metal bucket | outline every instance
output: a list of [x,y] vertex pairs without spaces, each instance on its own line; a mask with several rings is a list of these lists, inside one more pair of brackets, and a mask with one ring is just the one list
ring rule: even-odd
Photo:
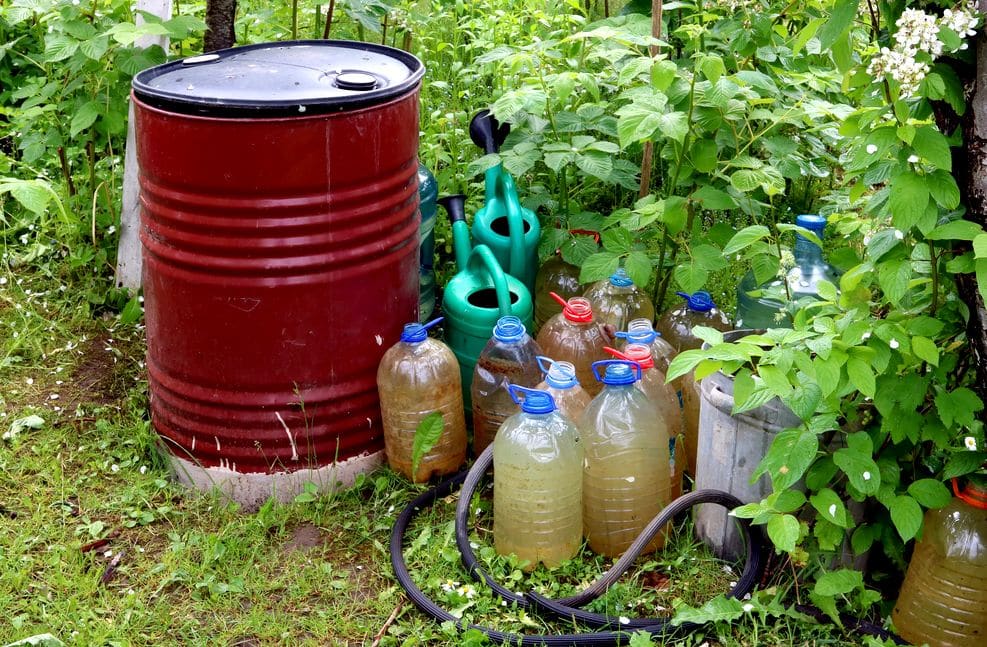
[[399,338],[403,323],[418,319],[419,219],[417,203],[418,90],[424,67],[408,53],[364,43],[300,41],[234,48],[149,69],[134,78],[134,95],[141,195],[141,230],[152,422],[167,447],[180,480],[204,489],[217,486],[249,510],[272,496],[290,501],[309,481],[328,489],[378,465],[384,448],[375,373],[382,354]]
[[[756,409],[732,416],[734,379],[718,372],[703,379],[700,386],[701,393],[697,455],[696,489],[713,488],[728,492],[746,503],[759,501],[772,492],[770,479],[765,475],[752,484],[750,478],[779,432],[802,424],[800,419],[777,398]],[[745,548],[734,519],[721,506],[703,505],[696,510],[695,521],[697,535],[720,557],[727,560],[738,560],[745,554]]]

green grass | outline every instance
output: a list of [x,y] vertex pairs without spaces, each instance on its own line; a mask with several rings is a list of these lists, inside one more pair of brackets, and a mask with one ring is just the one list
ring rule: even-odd
[[[0,432],[10,432],[14,422],[34,415],[44,421],[0,442],[0,606],[6,618],[0,625],[0,644],[47,632],[72,645],[217,644],[240,645],[369,644],[386,625],[381,645],[461,644],[461,637],[415,610],[394,580],[386,549],[393,520],[419,490],[385,468],[360,479],[356,487],[308,502],[288,505],[266,504],[257,514],[244,514],[215,496],[186,490],[170,481],[159,443],[149,423],[141,325],[121,325],[116,316],[95,314],[83,297],[38,274],[19,272],[0,285],[0,385]],[[453,536],[454,497],[448,497],[417,519],[410,532],[407,556],[418,583],[427,594],[474,622],[512,631],[563,632],[573,628],[504,607],[481,585],[470,580],[460,565]],[[684,531],[677,533],[665,551],[641,560],[640,567],[590,608],[620,615],[651,615],[684,602],[696,605],[727,589],[732,576]],[[541,568],[525,575],[514,560],[496,555],[491,545],[489,489],[474,501],[477,554],[498,580],[517,590],[535,589],[552,596],[568,595],[603,572],[609,563],[586,552],[554,572]],[[833,644],[833,631],[784,619],[767,625],[749,619],[719,636],[705,636],[713,644]],[[123,554],[107,582],[100,582],[112,561]],[[111,536],[99,549],[82,551],[89,543]],[[701,643],[697,636],[686,636],[681,644]]]

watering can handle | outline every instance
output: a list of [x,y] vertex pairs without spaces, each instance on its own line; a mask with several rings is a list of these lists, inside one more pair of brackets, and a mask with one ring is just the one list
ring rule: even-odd
[[501,168],[498,185],[500,196],[506,206],[510,244],[510,267],[507,272],[516,277],[524,277],[526,273],[526,257],[524,241],[524,221],[513,178]]
[[471,253],[467,265],[467,271],[472,274],[476,274],[485,269],[494,285],[499,311],[499,316],[507,316],[512,314],[510,293],[506,276],[493,253],[487,245],[480,244],[474,247]]

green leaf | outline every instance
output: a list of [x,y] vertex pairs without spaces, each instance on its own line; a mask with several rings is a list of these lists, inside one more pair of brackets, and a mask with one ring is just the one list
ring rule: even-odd
[[667,137],[676,141],[682,143],[688,131],[688,122],[686,114],[682,112],[670,112],[659,116],[658,123],[658,130]]
[[708,276],[708,271],[695,262],[679,264],[674,270],[673,275],[677,283],[685,292],[692,293],[703,287]]
[[646,253],[639,251],[631,251],[629,255],[625,258],[624,265],[628,275],[637,286],[647,286],[651,279],[652,273],[652,265],[651,260]]
[[857,357],[850,357],[846,363],[847,374],[851,382],[860,392],[869,397],[873,397],[876,389],[874,371],[869,363]]
[[128,325],[137,321],[143,316],[143,310],[141,306],[139,297],[135,296],[129,300],[121,312],[120,317],[120,323],[124,325]]
[[100,60],[109,48],[108,37],[100,35],[83,41],[79,43],[79,50],[87,57],[93,60]]
[[544,91],[526,88],[505,91],[491,106],[491,111],[498,121],[504,123],[512,121],[522,111],[538,116],[544,114],[547,102],[547,96]]
[[70,136],[74,137],[84,130],[90,127],[100,115],[101,105],[94,101],[89,101],[81,106],[72,117],[70,125]]
[[950,148],[946,137],[931,126],[925,126],[917,130],[911,144],[914,150],[921,156],[938,168],[948,172],[952,169]]
[[604,181],[608,181],[613,169],[613,160],[612,156],[602,151],[596,150],[588,150],[575,155],[575,162],[577,167],[586,174]]
[[822,399],[822,391],[819,385],[815,382],[807,381],[795,387],[791,394],[783,398],[784,402],[798,416],[803,420],[808,420],[811,416],[815,414],[817,408]]
[[951,221],[935,228],[925,236],[927,240],[957,240],[972,241],[984,233],[983,227],[976,223],[966,220],[961,219]]
[[860,492],[867,495],[874,495],[880,487],[881,479],[879,468],[869,452],[865,453],[848,448],[842,448],[833,453],[833,461],[847,476],[850,484]]
[[617,129],[619,144],[623,148],[640,141],[646,141],[652,139],[659,130],[661,113],[667,100],[663,95],[657,93],[645,100],[636,101],[617,110]]
[[724,191],[717,189],[710,185],[703,185],[689,197],[693,200],[699,202],[703,209],[715,211],[734,209],[738,206],[736,202],[732,196]]
[[746,248],[755,242],[764,238],[770,235],[770,231],[766,226],[760,225],[751,225],[741,230],[734,235],[726,245],[723,250],[723,255],[729,256],[738,252]]
[[846,508],[841,498],[831,488],[825,488],[810,497],[810,504],[816,509],[820,516],[832,523],[843,528],[848,528],[849,526]]
[[984,405],[973,391],[965,387],[959,387],[952,391],[939,393],[935,398],[936,408],[943,423],[948,427],[955,423],[960,426],[971,427],[974,423],[974,414],[983,410]]
[[925,337],[917,336],[911,337],[911,349],[915,356],[934,366],[939,366],[939,354],[938,349],[933,341]]
[[983,259],[987,258],[987,233],[979,235],[973,239],[972,244],[975,254],[976,259]]
[[923,512],[917,501],[910,496],[900,495],[894,498],[889,508],[892,521],[903,541],[907,541],[915,537],[921,527],[923,516]]
[[987,463],[987,452],[979,451],[960,451],[952,454],[949,459],[943,471],[942,478],[946,480],[975,472]]
[[819,30],[817,36],[820,43],[820,50],[828,51],[844,31],[849,28],[856,14],[860,0],[836,0],[829,19]]
[[742,169],[733,173],[730,177],[730,182],[732,186],[740,192],[747,193],[755,190],[760,187],[764,179],[764,174],[759,170]]
[[599,250],[599,246],[593,236],[583,235],[575,235],[561,246],[561,252],[563,260],[573,265],[580,266],[584,263],[587,258],[594,254]]
[[607,251],[616,254],[621,255],[630,251],[634,243],[633,236],[629,230],[618,227],[601,232],[601,236],[603,248]]
[[702,57],[699,67],[703,74],[710,82],[715,83],[725,74],[726,70],[724,63],[721,57],[714,55],[706,55]]
[[43,59],[47,62],[55,62],[64,60],[69,58],[77,51],[80,41],[60,32],[54,32],[45,36],[45,47]]
[[691,349],[677,354],[670,363],[666,376],[669,381],[674,380],[690,372],[702,361],[707,358],[707,351],[700,349]]
[[907,292],[912,274],[911,260],[900,258],[880,263],[878,267],[878,277],[880,286],[892,304],[898,305]]
[[903,232],[907,232],[921,221],[925,214],[930,197],[929,189],[924,177],[918,175],[912,172],[904,172],[895,177],[891,183],[889,199],[889,205],[894,224]]
[[927,508],[937,509],[945,506],[950,503],[952,499],[952,495],[945,485],[940,481],[935,479],[927,478],[913,482],[908,488],[908,492],[914,499]]
[[466,173],[468,177],[473,177],[482,174],[491,168],[495,167],[502,162],[500,155],[496,153],[489,153],[469,163],[467,167]]
[[664,202],[664,212],[662,216],[662,220],[670,233],[674,235],[680,233],[684,228],[688,218],[687,202],[686,199],[679,196],[668,196]]
[[445,426],[441,412],[436,411],[427,415],[421,420],[416,429],[412,446],[412,466],[411,470],[413,482],[417,480],[418,468],[421,459],[433,448],[440,438]]
[[776,491],[792,486],[801,479],[805,472],[815,459],[818,448],[818,439],[816,434],[804,429],[788,429],[778,434],[773,441],[768,451],[752,475],[752,479],[758,478],[763,474],[767,473],[772,480],[773,486]]
[[767,532],[769,537],[778,550],[791,553],[794,550],[800,534],[800,525],[797,519],[793,516],[789,514],[785,514],[772,517],[767,524]]
[[818,595],[830,596],[843,595],[855,590],[863,585],[863,576],[860,571],[847,569],[841,569],[836,571],[825,572],[819,576],[814,586],[814,592]]
[[11,178],[5,178],[0,181],[0,193],[9,192],[14,198],[19,203],[25,208],[39,216],[45,214],[52,196],[50,189],[40,180],[23,180]]
[[691,160],[694,168],[701,173],[710,173],[715,170],[718,162],[717,154],[718,150],[715,140],[711,139],[700,139],[693,144],[691,148]]
[[585,259],[581,268],[579,280],[580,283],[589,283],[607,278],[615,272],[619,266],[620,256],[610,251],[602,251],[594,254]]
[[684,623],[694,623],[699,624],[725,622],[735,620],[744,614],[743,603],[739,600],[722,594],[710,600],[698,609],[686,606],[679,607],[671,622],[672,626],[678,626]]
[[4,434],[6,438],[12,438],[16,436],[25,429],[32,429],[36,430],[40,429],[44,426],[45,422],[43,418],[37,415],[30,415],[28,416],[16,419],[12,422],[9,428],[8,434]]

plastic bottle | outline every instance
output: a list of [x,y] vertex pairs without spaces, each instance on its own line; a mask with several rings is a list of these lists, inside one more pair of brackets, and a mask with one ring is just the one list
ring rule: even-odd
[[685,299],[685,303],[664,313],[656,326],[657,331],[677,352],[700,348],[703,342],[691,332],[694,326],[704,326],[727,332],[733,329],[728,319],[716,306],[708,292],[698,291],[692,294],[677,291],[677,295]]
[[655,315],[655,308],[649,296],[635,285],[623,268],[618,268],[609,278],[595,283],[582,295],[589,300],[600,323],[613,326],[615,330],[624,330],[631,319],[643,318],[653,322]]
[[421,215],[420,236],[420,300],[419,313],[420,321],[424,322],[429,319],[434,311],[436,298],[435,291],[434,250],[435,241],[434,230],[436,219],[438,189],[437,182],[433,174],[423,165],[419,164],[417,177],[418,181],[419,209]]
[[583,288],[579,281],[580,268],[563,260],[560,253],[557,252],[540,267],[536,276],[535,286],[534,323],[536,332],[553,316],[561,312],[561,306],[550,296],[549,292],[554,292],[566,299],[583,294]]
[[570,421],[577,424],[592,397],[581,387],[575,373],[575,367],[569,362],[561,361],[557,362],[545,356],[538,356],[538,363],[546,378],[536,387],[540,390],[546,391],[552,396],[558,411]]
[[[668,311],[659,319],[657,330],[672,346],[677,352],[700,348],[703,342],[691,332],[694,326],[704,326],[727,332],[732,329],[728,319],[716,306],[708,292],[698,291],[691,295],[683,292],[675,293],[687,300],[684,304]],[[688,471],[692,476],[696,474],[700,401],[700,391],[693,374],[690,373],[681,377],[679,384],[685,427],[685,443],[688,459]]]
[[[823,279],[839,286],[839,272],[824,261],[822,248],[797,233],[794,251],[795,265],[787,273],[784,280],[776,277],[759,286],[752,271],[746,274],[738,285],[737,298],[736,327],[740,329],[759,329],[773,327],[791,327],[792,323],[789,305],[805,298],[818,298],[818,285]],[[817,215],[803,214],[796,217],[796,225],[811,231],[822,241],[827,218]]]
[[553,399],[547,392],[510,385],[511,395],[521,408],[521,412],[510,417],[503,423],[493,443],[494,485],[494,520],[493,525],[495,548],[500,555],[513,554],[529,563],[523,570],[531,570],[540,562],[551,568],[574,556],[582,541],[582,512],[583,448],[577,427],[558,412]]
[[620,331],[616,333],[616,337],[622,340],[624,346],[633,343],[650,346],[656,367],[667,374],[670,363],[677,353],[676,349],[656,332],[651,321],[643,318],[639,318],[629,321],[626,331]]
[[[458,362],[449,348],[439,340],[428,337],[427,330],[439,322],[440,318],[423,325],[418,323],[406,323],[399,342],[386,351],[378,368],[377,381],[383,425],[386,457],[391,468],[418,483],[427,480],[432,476],[455,473],[465,460],[467,440]],[[442,412],[444,429],[438,441],[419,462],[417,472],[412,476],[412,450],[416,429],[423,418],[435,411]]]
[[541,381],[541,373],[536,357],[542,353],[538,345],[529,335],[518,317],[505,316],[499,318],[493,330],[493,336],[481,353],[474,368],[471,387],[473,430],[473,455],[478,455],[491,443],[504,420],[519,410],[508,390],[509,383],[532,388]]
[[641,367],[642,377],[635,385],[657,406],[659,416],[664,420],[669,437],[670,469],[670,498],[675,499],[682,495],[683,487],[683,473],[687,464],[685,444],[683,413],[675,388],[666,382],[665,373],[656,367],[649,347],[642,344],[629,344],[621,351],[608,347],[607,351],[617,358],[637,363]]
[[[583,492],[584,533],[592,551],[611,557],[620,556],[652,519],[670,500],[669,450],[667,430],[654,404],[633,384],[641,377],[641,368],[635,364],[620,359],[594,363],[593,368],[605,388],[588,406],[579,426],[585,453]],[[664,534],[658,534],[648,549],[658,549],[664,544]]]
[[605,359],[609,356],[604,349],[608,344],[608,338],[594,319],[594,314],[589,301],[582,297],[572,297],[567,301],[554,292],[550,295],[563,307],[563,311],[552,317],[542,328],[538,335],[538,343],[544,354],[558,361],[567,361],[575,365],[576,377],[586,392],[593,396],[600,392],[603,386],[596,382],[592,367],[593,362]]
[[897,632],[911,644],[919,645],[925,643],[935,647],[956,647],[982,644],[987,634],[987,487],[968,482],[960,492],[954,480],[954,492],[958,495],[944,508],[926,511],[922,536],[916,544],[892,617]]

